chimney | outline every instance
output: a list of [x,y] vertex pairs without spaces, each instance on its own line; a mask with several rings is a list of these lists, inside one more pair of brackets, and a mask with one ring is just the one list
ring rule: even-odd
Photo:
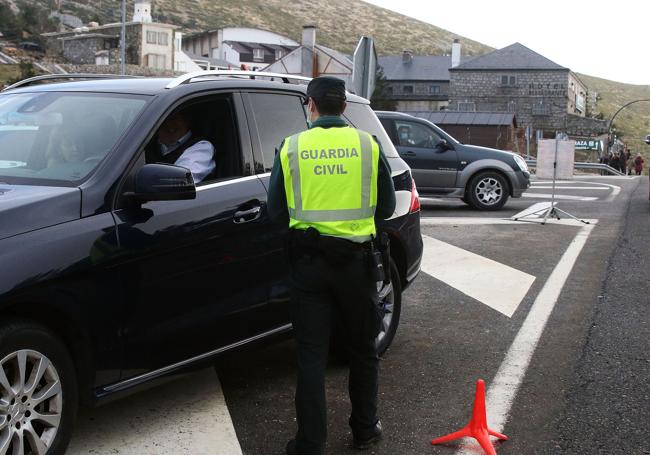
[[412,62],[413,56],[412,51],[407,49],[405,49],[404,51],[403,49],[402,60],[403,64],[409,64]]
[[304,25],[302,33],[302,45],[309,48],[313,48],[316,43],[316,25]]
[[460,40],[455,38],[452,44],[451,63],[451,67],[453,68],[459,65],[461,60],[461,47]]
[[304,77],[315,77],[316,75],[314,71],[315,57],[314,49],[316,42],[316,25],[304,25],[302,33],[302,42],[301,57],[302,61],[301,66],[301,72]]
[[133,22],[152,23],[151,8],[151,0],[135,0]]

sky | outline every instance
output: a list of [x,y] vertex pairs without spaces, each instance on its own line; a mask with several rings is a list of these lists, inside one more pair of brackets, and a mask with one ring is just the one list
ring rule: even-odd
[[576,72],[620,82],[642,85],[650,85],[650,0],[590,0],[545,0],[533,2],[520,0],[370,0],[365,1],[407,15],[465,37],[496,48],[501,48],[519,42],[551,60]]

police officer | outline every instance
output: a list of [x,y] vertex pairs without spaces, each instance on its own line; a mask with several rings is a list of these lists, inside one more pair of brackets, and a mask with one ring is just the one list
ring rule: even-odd
[[382,429],[377,413],[378,357],[375,341],[383,314],[379,308],[371,240],[376,236],[375,220],[389,218],[395,210],[395,194],[389,165],[376,139],[366,132],[349,127],[341,117],[346,107],[345,83],[332,77],[318,77],[309,82],[307,91],[310,126],[308,130],[285,139],[277,153],[270,181],[268,208],[272,218],[289,226],[288,251],[292,289],[291,315],[297,347],[298,373],[295,400],[298,428],[296,438],[287,443],[286,454],[323,455],[325,446],[327,422],[325,388],[325,373],[331,328],[334,318],[340,319],[347,344],[350,364],[349,389],[352,411],[349,420],[355,449],[366,449],[381,439]]

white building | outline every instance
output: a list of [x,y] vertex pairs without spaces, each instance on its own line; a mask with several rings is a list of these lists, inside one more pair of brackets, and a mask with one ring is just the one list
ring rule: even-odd
[[195,60],[203,58],[212,59],[228,63],[232,66],[238,68],[245,64],[249,69],[261,68],[283,57],[299,46],[297,42],[285,36],[266,30],[242,27],[232,27],[185,35],[182,50],[193,56]]

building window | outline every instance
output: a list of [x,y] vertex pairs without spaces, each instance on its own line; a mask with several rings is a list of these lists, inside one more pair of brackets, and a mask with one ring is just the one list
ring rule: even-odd
[[168,44],[168,33],[164,32],[158,32],[158,44],[161,45],[167,46]]
[[429,88],[429,94],[440,94],[440,86],[438,85],[430,85]]
[[147,54],[147,65],[149,68],[160,69],[166,69],[166,59],[165,55],[157,54]]
[[257,48],[253,49],[253,59],[256,60],[263,60],[264,58],[264,50],[260,48]]
[[512,75],[502,75],[501,78],[501,85],[504,86],[515,86],[516,84],[516,76]]
[[507,112],[512,113],[516,113],[517,104],[515,100],[509,102],[507,108]]
[[147,31],[146,34],[146,42],[149,44],[157,44],[157,32],[153,31]]
[[275,51],[275,59],[278,60],[282,59],[284,56],[285,55],[283,50],[279,50],[279,49]]
[[414,92],[413,86],[411,85],[407,85],[403,86],[403,93],[406,94],[413,94]]
[[476,107],[474,102],[469,102],[465,101],[467,102],[458,102],[458,110],[462,112],[474,112],[476,111]]
[[585,104],[586,100],[581,91],[581,95],[576,94],[575,97],[575,110],[580,113],[584,113],[585,109]]
[[541,103],[534,104],[532,107],[532,115],[545,116],[551,115],[551,106],[550,104],[539,102]]

